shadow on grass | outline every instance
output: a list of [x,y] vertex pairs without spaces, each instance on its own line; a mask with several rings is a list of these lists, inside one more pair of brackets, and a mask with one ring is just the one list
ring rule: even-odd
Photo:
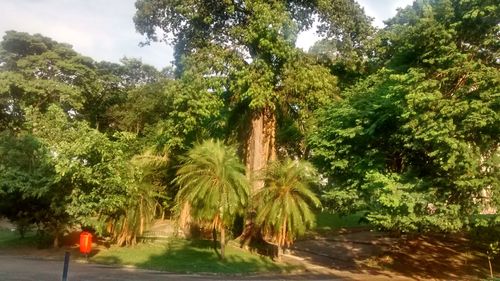
[[141,268],[181,273],[211,273],[234,274],[267,273],[285,273],[297,268],[287,265],[273,262],[270,258],[256,255],[242,249],[227,245],[226,248],[226,256],[224,260],[220,259],[219,254],[214,251],[213,242],[204,240],[192,240],[172,239],[161,243],[145,244],[127,248],[111,248],[95,256],[91,259],[93,262],[109,264],[134,265]]
[[4,229],[0,229],[0,248],[6,249],[9,248],[16,248],[31,247],[36,248],[38,244],[38,238],[34,232],[27,233],[25,237],[21,238],[19,234],[15,231]]
[[186,241],[177,241],[173,240],[169,242],[167,247],[163,253],[151,256],[149,260],[139,265],[142,267],[158,269],[168,271],[183,272],[188,273],[193,272],[216,273],[226,273],[230,274],[241,273],[270,272],[280,272],[287,269],[285,267],[279,266],[266,257],[257,256],[239,249],[230,246],[226,247],[226,256],[224,260],[220,259],[220,254],[215,252],[211,241],[198,240]]
[[192,240],[172,239],[167,242],[147,244],[126,248],[111,248],[94,257],[91,261],[110,265],[133,265],[145,269],[157,270],[172,273],[183,273],[188,274],[193,273],[213,275],[217,274],[222,280],[227,278],[234,279],[257,279],[267,276],[271,279],[303,280],[328,279],[335,277],[330,274],[306,272],[301,271],[305,268],[300,266],[274,262],[268,257],[256,255],[250,252],[228,244],[226,248],[226,257],[222,261],[214,250],[212,241],[204,240]]

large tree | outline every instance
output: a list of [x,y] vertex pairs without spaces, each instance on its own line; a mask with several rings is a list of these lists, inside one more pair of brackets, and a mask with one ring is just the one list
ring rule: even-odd
[[51,39],[38,34],[32,35],[26,33],[11,31],[7,31],[0,45],[0,130],[7,129],[17,131],[21,129],[24,121],[25,109],[31,107],[44,111],[52,104],[57,104],[66,111],[81,112],[85,101],[83,91],[93,87],[91,82],[92,60],[76,53],[69,45],[56,42]]
[[64,189],[64,185],[57,181],[57,175],[54,168],[51,164],[49,151],[40,141],[31,135],[25,133],[17,135],[3,131],[0,135],[0,215],[7,217],[16,227],[22,237],[35,224],[39,230],[47,231],[54,236],[54,245],[58,246],[59,236],[66,226],[72,219],[65,211],[66,197],[71,190]]
[[[3,154],[0,158],[0,212],[22,226],[35,223],[52,234],[56,245],[61,234],[74,223],[95,228],[101,234],[110,234],[118,244],[134,244],[136,236],[142,232],[147,222],[152,216],[158,193],[165,186],[157,178],[144,159],[155,159],[165,163],[165,158],[144,153],[144,142],[131,133],[117,132],[108,135],[115,124],[109,111],[112,105],[126,100],[128,92],[132,97],[136,87],[162,79],[162,74],[137,60],[124,59],[122,64],[98,63],[77,53],[69,46],[40,35],[8,31],[0,45],[0,150]],[[158,121],[149,115],[136,113],[137,126],[142,127],[144,123],[153,123]]]
[[[277,118],[279,112],[293,112],[298,115],[307,116],[306,112],[329,101],[337,94],[336,78],[329,74],[329,70],[316,64],[314,60],[308,60],[302,52],[294,47],[298,32],[310,28],[315,18],[319,21],[321,33],[342,40],[354,49],[358,47],[370,31],[369,21],[359,6],[353,1],[348,0],[328,1],[265,1],[259,0],[237,1],[174,1],[140,0],[136,2],[137,12],[134,19],[139,32],[146,35],[149,40],[167,40],[174,44],[177,70],[178,75],[188,74],[206,82],[204,88],[200,89],[204,95],[218,95],[224,99],[229,109],[230,120],[239,124],[239,134],[243,140],[242,148],[247,169],[251,176],[266,166],[268,161],[275,159],[277,152],[276,133],[278,125]],[[263,181],[254,181],[253,190],[263,187]]]
[[433,0],[429,1],[416,1],[413,5],[399,11],[395,17],[387,21],[388,26],[378,34],[378,63],[381,68],[375,73],[352,87],[345,95],[345,99],[320,113],[317,132],[310,139],[316,159],[330,179],[331,187],[324,197],[334,209],[344,210],[353,207],[370,209],[369,219],[386,228],[408,231],[436,229],[450,231],[462,229],[473,216],[488,207],[499,208],[499,155],[500,119],[498,54],[499,8],[494,1]]

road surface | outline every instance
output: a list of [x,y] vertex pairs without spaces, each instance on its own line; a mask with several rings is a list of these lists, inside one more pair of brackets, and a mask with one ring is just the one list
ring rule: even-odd
[[[342,280],[333,276],[309,275],[291,276],[286,275],[264,276],[243,276],[245,277],[189,275],[168,273],[156,271],[131,268],[114,267],[110,266],[74,262],[70,262],[69,266],[68,281],[110,281],[115,280],[126,281],[139,280],[143,281],[164,280],[193,281],[218,280],[322,280]],[[57,281],[62,279],[63,261],[24,257],[8,255],[0,255],[0,280],[5,281]]]

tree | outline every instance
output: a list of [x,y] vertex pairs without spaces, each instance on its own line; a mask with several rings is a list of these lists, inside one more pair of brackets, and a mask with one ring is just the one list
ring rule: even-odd
[[321,204],[315,193],[311,190],[311,186],[317,182],[319,178],[314,167],[309,163],[305,161],[287,159],[281,162],[274,162],[269,165],[263,176],[265,187],[258,192],[255,196],[257,205],[257,214],[256,221],[263,229],[266,236],[271,237],[274,242],[278,245],[278,255],[280,255],[283,246],[289,246],[299,236],[304,234],[305,230],[314,226],[315,222],[315,215],[310,207],[311,203],[315,208],[319,208]]
[[[137,10],[134,20],[138,31],[147,36],[148,40],[160,40],[157,30],[162,30],[165,35],[173,35],[172,42],[174,47],[178,75],[189,73],[207,81],[217,81],[206,83],[204,95],[220,94],[229,106],[229,114],[240,115],[231,120],[239,120],[243,143],[242,148],[245,161],[250,176],[266,166],[267,162],[276,158],[277,149],[276,136],[278,111],[283,110],[305,111],[309,108],[292,102],[299,100],[329,100],[337,94],[335,78],[329,74],[328,70],[319,66],[313,61],[303,59],[305,55],[294,46],[298,32],[311,26],[313,17],[317,16],[321,24],[320,33],[344,40],[354,48],[366,37],[370,30],[369,21],[359,6],[352,0],[332,1],[204,1],[170,2],[154,0],[138,0],[136,4]],[[302,78],[299,89],[293,87],[287,82]],[[253,189],[261,189],[263,182],[258,180],[253,182]]]
[[244,173],[245,169],[236,155],[235,149],[224,145],[219,141],[208,140],[192,148],[188,153],[177,173],[175,182],[180,188],[176,198],[177,208],[182,212],[184,208],[189,208],[191,217],[202,222],[209,222],[213,229],[219,229],[220,235],[221,257],[224,258],[225,252],[225,231],[228,226],[232,225],[235,216],[242,213],[247,205],[249,193],[249,183]]
[[[367,219],[384,228],[405,231],[425,231],[429,230],[456,231],[468,225],[470,219],[485,208],[485,204],[498,208],[499,150],[500,122],[498,96],[498,62],[495,58],[498,44],[498,20],[499,8],[491,1],[461,1],[439,0],[435,1],[417,1],[413,5],[399,11],[395,17],[387,22],[388,26],[377,35],[380,69],[347,91],[344,100],[320,113],[318,129],[310,141],[317,162],[330,180],[330,189],[323,195],[333,209],[344,209],[350,206],[370,209]],[[463,22],[476,23],[469,26]]]
[[[155,174],[155,169],[138,160],[150,155],[143,154],[149,143],[127,132],[112,132],[113,127],[110,111],[113,105],[123,103],[127,92],[132,92],[141,85],[154,82],[161,85],[162,75],[151,66],[143,65],[139,60],[124,59],[122,65],[103,62],[98,63],[73,51],[70,45],[59,43],[41,35],[9,31],[1,42],[0,63],[0,147],[1,194],[0,207],[2,213],[21,226],[35,224],[53,235],[55,247],[66,229],[77,224],[95,229],[100,235],[109,235],[118,244],[134,244],[138,235],[142,234],[145,226],[153,218],[159,194],[164,191],[164,185]],[[137,110],[132,112],[136,117],[122,121],[133,123],[143,131],[143,126],[157,124],[158,118]],[[154,84],[149,92],[161,87]]]
[[6,217],[16,225],[21,237],[34,225],[40,230],[49,232],[54,238],[54,246],[58,247],[60,235],[73,220],[64,210],[68,191],[56,180],[57,176],[50,162],[50,155],[48,149],[37,139],[31,135],[25,133],[17,135],[13,135],[8,132],[2,132],[0,136],[0,192],[1,196],[0,205],[0,214]]
[[130,89],[126,92],[126,97],[124,101],[111,107],[107,113],[112,121],[114,130],[125,131],[137,134],[139,136],[144,137],[148,128],[155,125],[162,120],[166,119],[169,112],[168,106],[171,101],[169,90],[168,83],[174,83],[171,81],[158,82],[150,83]]
[[145,162],[133,157],[142,149],[136,147],[136,139],[134,135],[125,132],[114,134],[112,140],[96,129],[90,128],[89,124],[83,121],[74,120],[66,115],[61,109],[54,105],[43,114],[35,110],[27,115],[28,124],[32,134],[51,152],[50,163],[55,172],[54,181],[65,188],[64,198],[59,200],[63,205],[63,211],[71,217],[75,223],[95,229],[99,235],[108,235],[119,245],[125,245],[135,244],[137,236],[141,235],[146,224],[152,221],[154,215],[155,201],[163,190],[163,186],[150,180],[151,176],[151,170]]
[[51,104],[58,104],[67,111],[80,112],[84,103],[83,94],[84,89],[92,88],[89,75],[92,71],[91,66],[92,62],[90,58],[83,57],[74,52],[69,45],[59,43],[41,35],[30,35],[26,33],[11,31],[7,31],[0,45],[0,103],[1,108],[0,115],[0,129],[21,130],[24,119],[24,109],[31,106],[43,111],[47,109]]

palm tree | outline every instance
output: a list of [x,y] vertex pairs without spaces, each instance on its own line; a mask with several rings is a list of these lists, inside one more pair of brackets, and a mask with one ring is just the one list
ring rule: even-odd
[[193,147],[184,159],[174,181],[180,188],[176,198],[176,203],[178,211],[182,214],[188,213],[194,219],[206,223],[210,223],[214,231],[219,230],[221,238],[220,246],[221,248],[221,258],[224,259],[225,234],[225,230],[227,226],[231,225],[237,214],[241,214],[248,203],[249,187],[249,183],[245,173],[245,168],[237,156],[234,148],[226,146],[219,141],[209,140]]
[[266,186],[254,195],[258,205],[256,221],[261,227],[265,237],[269,237],[278,245],[278,257],[281,255],[283,246],[289,246],[299,236],[303,234],[309,228],[313,227],[315,223],[315,216],[309,205],[311,204],[315,207],[320,207],[321,203],[315,193],[311,191],[310,186],[318,179],[317,174],[313,166],[309,163],[305,161],[298,161],[287,159],[281,162],[272,162],[263,174],[263,178]]
[[118,245],[133,245],[137,243],[137,238],[143,234],[147,225],[153,222],[156,214],[155,213],[158,200],[165,191],[165,187],[158,183],[155,178],[168,164],[168,157],[163,153],[155,153],[153,149],[147,149],[140,154],[133,157],[128,163],[126,173],[132,176],[126,189],[126,199],[120,213],[102,217],[107,226],[107,231],[111,233],[113,238]]

